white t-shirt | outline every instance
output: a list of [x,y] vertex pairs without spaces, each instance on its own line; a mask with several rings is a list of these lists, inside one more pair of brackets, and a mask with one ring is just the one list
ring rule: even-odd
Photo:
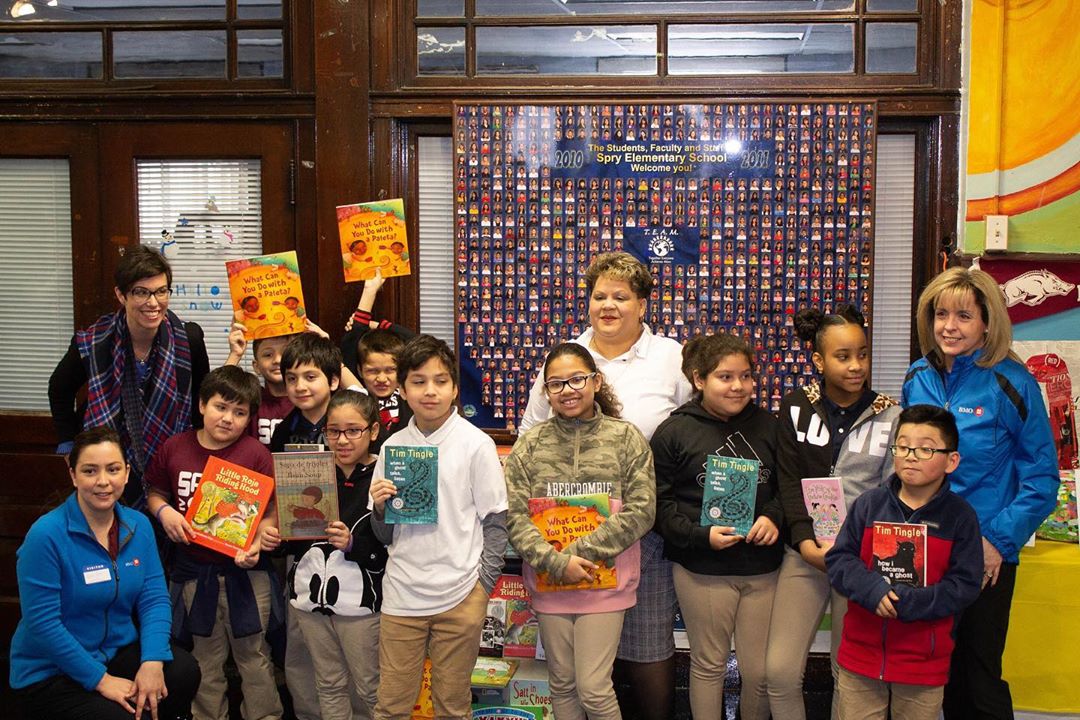
[[[436,431],[425,437],[417,428],[414,418],[388,441],[388,445],[438,447],[438,523],[428,525],[397,524],[393,526],[393,541],[389,547],[389,558],[383,580],[382,612],[400,616],[428,616],[444,612],[456,606],[470,594],[479,578],[480,557],[483,546],[482,518],[507,510],[507,496],[502,468],[493,439],[455,413]],[[375,465],[373,478],[384,478],[385,447]]]
[[[609,360],[599,354],[590,347],[594,329],[590,328],[573,341],[587,348],[622,405],[622,418],[634,424],[648,440],[659,425],[671,412],[689,400],[692,395],[692,388],[682,373],[682,346],[674,340],[653,334],[645,325],[641,336],[626,353]],[[519,434],[551,417],[552,411],[542,385],[543,371],[538,374],[531,390],[529,401],[520,423]]]

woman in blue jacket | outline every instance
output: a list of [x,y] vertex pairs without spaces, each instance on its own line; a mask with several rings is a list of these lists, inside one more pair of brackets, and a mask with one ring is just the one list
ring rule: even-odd
[[104,720],[142,718],[145,709],[154,720],[189,717],[191,700],[200,681],[199,667],[187,652],[170,646],[171,608],[151,525],[144,515],[118,504],[129,474],[117,432],[106,427],[80,432],[68,458],[75,492],[61,505],[35,522],[18,552],[17,571],[22,617],[11,643],[10,683],[27,718],[95,718]]
[[1020,548],[1055,506],[1059,475],[1050,426],[1038,384],[1011,349],[1012,329],[997,281],[981,270],[952,267],[932,280],[921,294],[917,311],[917,330],[924,357],[910,366],[902,391],[903,407],[927,402],[951,410],[959,428],[961,464],[950,476],[951,489],[970,503],[977,513],[983,537],[984,569],[982,593],[960,620],[950,679],[945,691],[944,711],[946,719],[972,717],[1013,718],[1009,685],[1001,678],[1001,664]]

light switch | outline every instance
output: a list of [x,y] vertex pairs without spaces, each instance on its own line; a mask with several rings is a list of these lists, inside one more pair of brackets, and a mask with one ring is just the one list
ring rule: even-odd
[[1003,252],[1008,250],[1008,215],[987,215],[985,219],[986,228],[985,245],[986,252]]

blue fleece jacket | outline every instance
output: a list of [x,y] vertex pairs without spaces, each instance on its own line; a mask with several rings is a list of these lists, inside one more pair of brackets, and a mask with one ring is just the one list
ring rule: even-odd
[[[95,538],[73,492],[63,504],[40,518],[31,528],[17,554],[17,576],[23,616],[12,639],[10,655],[10,685],[18,689],[63,673],[88,690],[93,690],[106,672],[106,666],[119,649],[140,640],[142,661],[171,661],[169,638],[171,611],[164,576],[149,520],[139,512],[117,505],[119,527],[119,553],[115,562]],[[133,612],[139,621],[138,629],[133,620]]]
[[1008,358],[987,369],[976,364],[983,350],[977,350],[972,355],[956,357],[950,372],[925,357],[915,362],[908,371],[902,390],[902,405],[931,404],[950,410],[956,419],[959,432],[960,467],[949,476],[952,490],[970,503],[977,513],[983,535],[1001,554],[1005,561],[1015,563],[1019,561],[1019,550],[1055,506],[1059,481],[1056,453],[1044,403],[1036,381],[1023,365]]
[[[960,613],[978,597],[981,586],[983,563],[980,529],[972,508],[950,490],[947,479],[934,497],[905,520],[898,496],[901,482],[895,474],[887,484],[864,492],[852,505],[834,545],[825,556],[831,586],[849,599],[837,660],[842,667],[854,673],[891,682],[934,686],[946,684],[948,676],[956,622]],[[925,524],[927,532],[924,574],[926,587],[893,586],[872,567],[874,521]],[[898,596],[896,621],[876,616],[877,603],[892,589]]]

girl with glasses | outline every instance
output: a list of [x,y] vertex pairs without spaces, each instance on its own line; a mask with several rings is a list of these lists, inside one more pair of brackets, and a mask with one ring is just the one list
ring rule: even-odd
[[[505,463],[509,507],[507,521],[510,541],[524,560],[524,580],[530,591],[548,661],[553,712],[561,720],[616,720],[622,717],[610,677],[626,609],[635,604],[640,564],[639,540],[652,527],[655,507],[655,480],[652,457],[647,441],[633,424],[619,418],[620,407],[588,349],[578,343],[563,343],[553,348],[546,359],[541,384],[555,415],[521,435]],[[548,544],[530,515],[530,499],[592,496],[607,496],[612,512],[596,529],[563,548]],[[615,569],[616,588],[538,590],[537,573],[544,573],[555,586],[594,583],[601,563]]]
[[[325,720],[350,720],[354,717],[372,717],[379,682],[378,647],[383,572],[387,558],[386,547],[376,539],[370,525],[369,493],[376,457],[369,450],[380,432],[378,403],[369,395],[346,389],[335,394],[328,405],[325,434],[328,446],[334,452],[340,520],[327,524],[327,539],[304,545],[290,542],[289,550],[298,556],[288,577],[289,599],[301,637],[289,636],[288,642],[303,642],[309,650],[321,716]],[[352,706],[354,695],[360,707]]]

